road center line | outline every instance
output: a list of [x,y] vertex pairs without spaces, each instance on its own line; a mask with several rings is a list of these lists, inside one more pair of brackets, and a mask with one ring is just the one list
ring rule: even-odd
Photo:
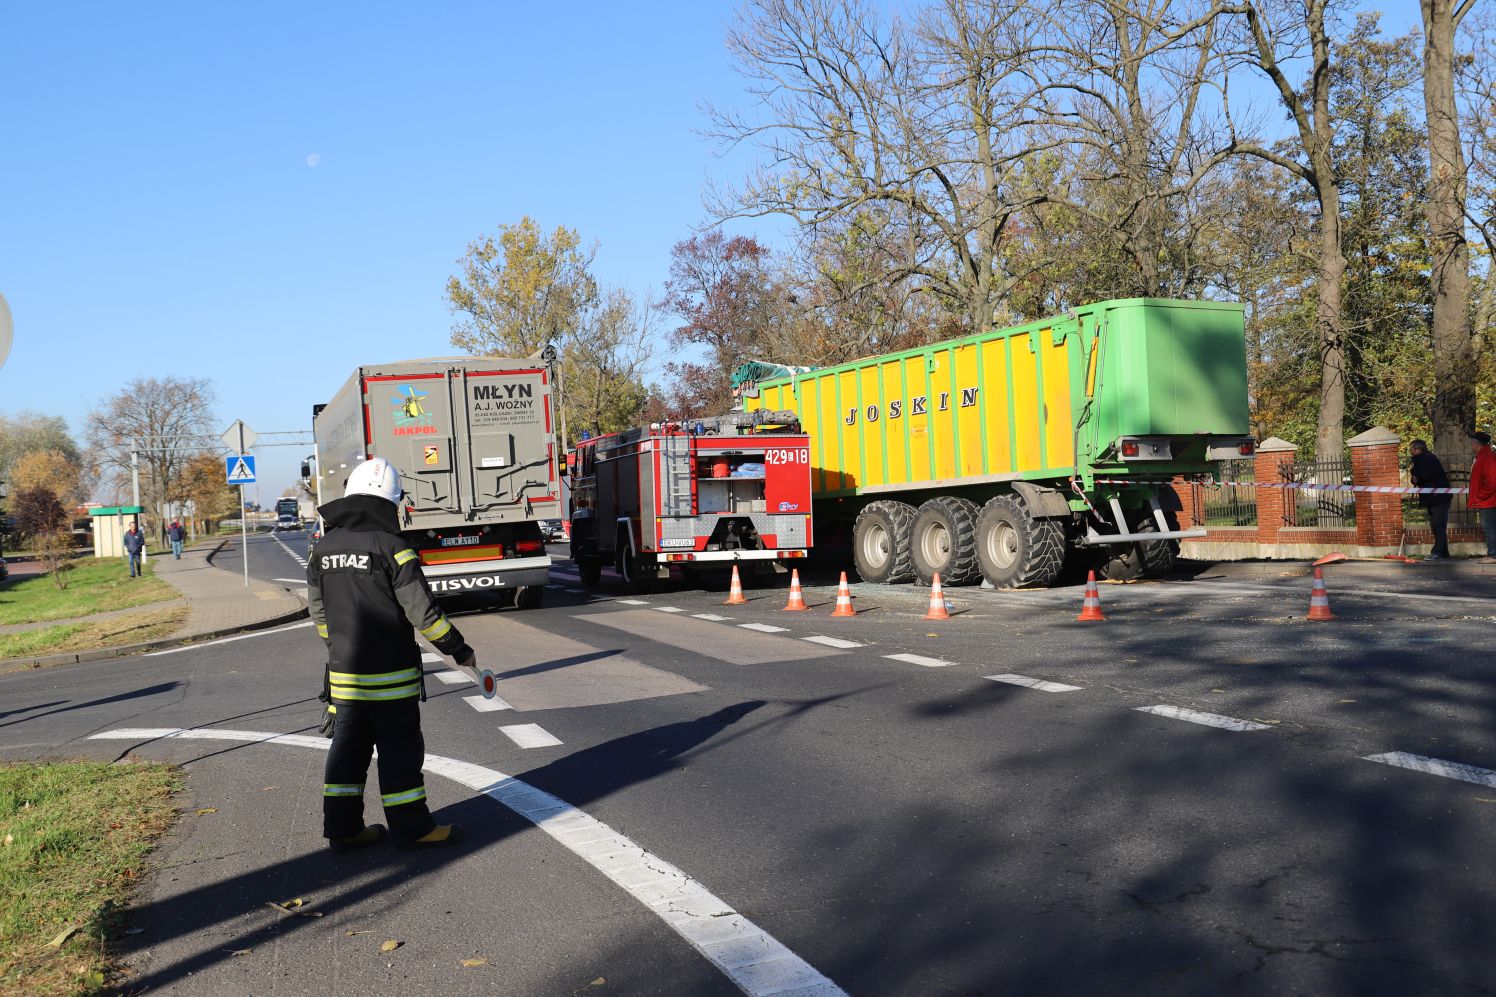
[[851,649],[865,647],[861,643],[840,638],[825,636],[809,636],[799,638],[804,641],[840,649]]
[[1490,788],[1496,789],[1496,771],[1404,752],[1391,752],[1363,757],[1365,760],[1472,783]]
[[511,710],[512,706],[498,696],[489,698],[480,695],[464,697],[462,699],[478,712],[494,712]]
[[1268,729],[1269,725],[1208,713],[1164,705],[1135,708],[1139,711],[1161,716],[1234,731],[1248,731]]
[[634,599],[621,599],[617,601],[622,605],[643,606],[650,604],[647,601]]
[[780,633],[787,632],[788,628],[774,626],[765,624],[755,623],[750,623],[746,624],[738,624],[740,628],[766,633]]
[[731,621],[730,617],[723,616],[709,613],[693,614],[693,618],[705,620],[711,622],[718,622]]
[[311,627],[314,623],[310,620],[305,620],[288,626],[238,635],[200,643],[191,644],[175,648],[147,653],[143,656],[159,656],[195,650],[220,644],[281,633],[297,629]]
[[441,671],[433,673],[434,677],[439,681],[447,685],[470,684],[474,682],[473,678],[462,672],[458,671]]
[[888,659],[929,667],[945,667],[955,665],[955,662],[915,654],[902,653],[883,656]]
[[657,611],[667,613],[683,613],[686,611],[681,608],[670,606],[664,606],[660,607],[654,607]]
[[512,740],[518,747],[525,749],[556,746],[564,743],[537,724],[520,724],[499,727],[499,730]]
[[1002,674],[998,675],[983,676],[984,678],[992,681],[1022,686],[1048,692],[1059,692],[1080,691],[1082,687],[1032,678],[1016,674]]
[[[846,997],[841,988],[689,876],[604,823],[552,795],[495,770],[454,759],[427,754],[423,769],[480,793],[516,812],[589,864],[654,913],[750,997],[759,997],[792,992],[798,997]],[[319,737],[236,730],[120,729],[91,735],[93,739],[150,740],[177,738],[258,742],[326,750],[331,742]]]

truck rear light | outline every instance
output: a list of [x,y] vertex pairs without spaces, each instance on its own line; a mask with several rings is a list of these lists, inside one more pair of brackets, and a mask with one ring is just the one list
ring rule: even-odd
[[694,561],[696,558],[694,553],[673,553],[666,556],[667,562],[677,562]]
[[536,555],[544,552],[543,542],[532,540],[523,540],[516,543],[515,548],[517,553],[522,555],[527,554]]
[[787,558],[802,558],[806,556],[806,551],[802,550],[779,551],[777,557],[782,559]]
[[1250,441],[1241,443],[1238,447],[1238,452],[1243,456],[1250,456],[1254,454],[1255,446],[1254,442]]
[[1137,441],[1129,440],[1122,442],[1121,449],[1121,453],[1123,457],[1135,457],[1139,455],[1140,449]]

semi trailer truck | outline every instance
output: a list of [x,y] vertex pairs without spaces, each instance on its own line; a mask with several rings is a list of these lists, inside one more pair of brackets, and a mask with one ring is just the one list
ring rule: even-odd
[[526,359],[475,357],[418,360],[359,366],[328,403],[313,407],[315,453],[302,475],[314,478],[318,506],[342,496],[347,474],[358,462],[377,456],[390,460],[400,472],[405,493],[398,510],[402,535],[417,553],[424,573],[436,597],[490,593],[499,605],[538,608],[549,577],[550,560],[541,537],[540,521],[561,516],[553,409],[554,351]]
[[840,535],[861,578],[874,582],[930,581],[937,572],[950,585],[985,581],[1002,588],[1052,585],[1068,562],[1119,580],[1169,569],[1181,539],[1203,535],[1203,529],[1178,529],[1171,479],[1215,480],[1220,460],[1251,455],[1242,307],[1231,303],[1136,298],[1104,301],[1044,320],[845,364],[780,375],[761,364],[744,365],[733,378],[745,410],[788,410],[809,434],[814,515],[821,540]]

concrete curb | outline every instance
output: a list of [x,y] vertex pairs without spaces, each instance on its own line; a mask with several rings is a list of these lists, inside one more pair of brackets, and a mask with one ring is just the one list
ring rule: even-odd
[[[28,658],[0,659],[0,674],[130,656],[150,651],[192,644],[238,634],[273,628],[310,617],[304,602],[301,608],[293,612],[256,622],[188,636],[171,637],[147,642]],[[220,542],[207,556],[208,564],[227,545],[227,540]]]

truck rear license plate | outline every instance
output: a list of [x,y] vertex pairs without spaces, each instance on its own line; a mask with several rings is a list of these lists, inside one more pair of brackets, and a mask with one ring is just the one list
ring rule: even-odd
[[453,537],[445,537],[440,540],[443,547],[450,547],[476,545],[480,542],[480,537],[476,536],[457,536]]

